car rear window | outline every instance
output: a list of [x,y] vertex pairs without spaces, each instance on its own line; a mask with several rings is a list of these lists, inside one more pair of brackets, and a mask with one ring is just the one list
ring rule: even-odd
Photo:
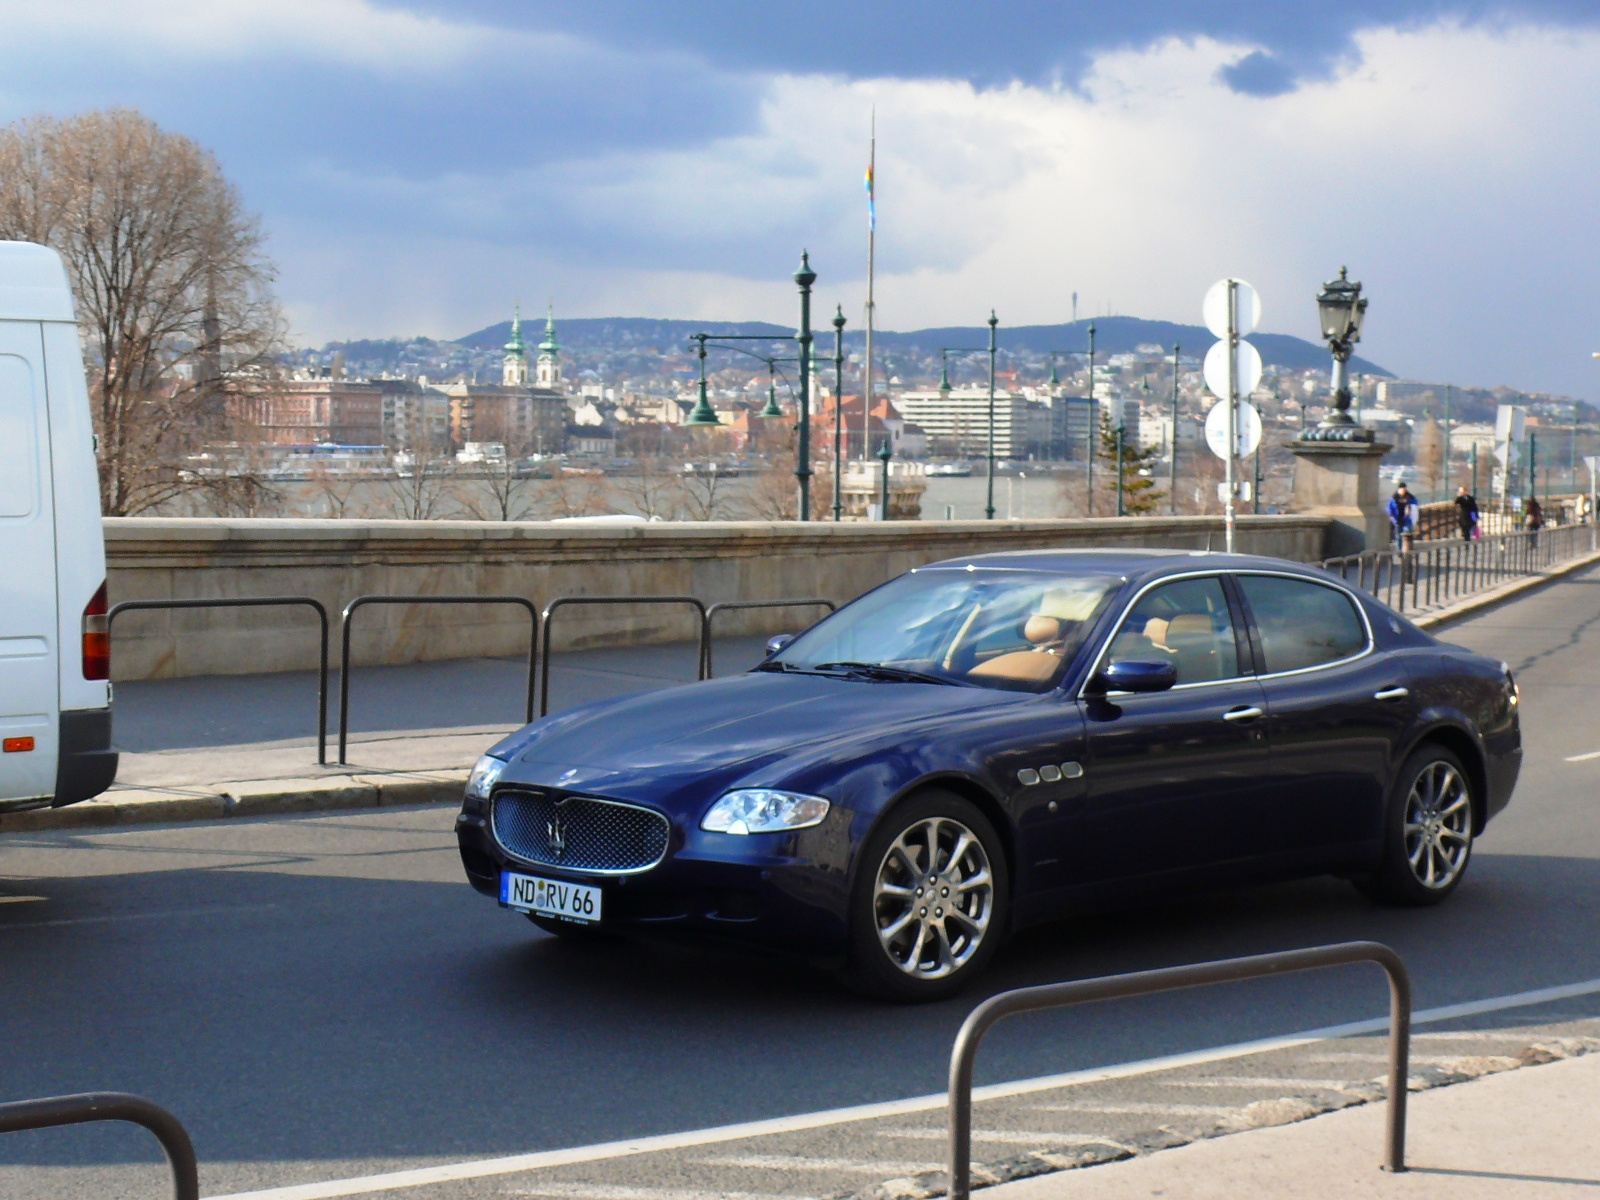
[[1272,674],[1315,667],[1360,654],[1367,644],[1367,631],[1351,599],[1340,590],[1311,581],[1274,576],[1242,575],[1236,577],[1259,629],[1265,658],[1264,673]]

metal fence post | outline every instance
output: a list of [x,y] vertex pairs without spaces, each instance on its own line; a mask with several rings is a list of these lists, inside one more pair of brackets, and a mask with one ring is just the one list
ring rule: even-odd
[[328,673],[329,623],[327,611],[318,600],[303,595],[206,599],[192,598],[165,600],[138,600],[121,602],[111,607],[107,614],[107,635],[109,639],[113,620],[122,612],[129,611],[300,606],[310,607],[317,613],[320,624],[320,638],[317,735],[318,739],[318,765],[326,765],[326,744]]
[[712,652],[712,623],[716,615],[721,611],[810,606],[826,607],[830,614],[838,609],[832,601],[819,598],[783,599],[764,601],[735,601],[714,603],[704,612],[704,632],[702,640],[702,679],[713,678]]
[[1405,1171],[1405,1132],[1412,987],[1404,963],[1393,949],[1379,943],[1360,941],[1013,990],[989,998],[969,1014],[952,1045],[949,1076],[948,1195],[951,1200],[970,1200],[972,1074],[980,1041],[990,1028],[1008,1016],[1102,1000],[1129,998],[1194,987],[1370,962],[1380,965],[1388,977],[1390,996],[1390,1026],[1384,1168],[1395,1173]]
[[539,621],[543,629],[543,660],[538,689],[538,717],[548,714],[549,686],[552,642],[550,628],[551,616],[561,607],[577,605],[650,604],[682,604],[692,606],[699,614],[699,641],[697,657],[697,679],[704,679],[708,660],[708,627],[705,604],[696,597],[683,595],[652,595],[638,596],[616,595],[598,595],[594,596],[563,596],[550,601],[544,609]]
[[139,1125],[151,1132],[161,1145],[173,1177],[174,1200],[200,1200],[196,1156],[188,1132],[172,1113],[144,1098],[126,1093],[96,1092],[29,1100],[0,1104],[0,1133],[14,1132],[101,1122],[125,1122]]
[[525,707],[525,721],[532,722],[533,714],[538,638],[538,611],[534,603],[525,597],[508,595],[470,596],[462,595],[418,596],[364,595],[351,600],[343,610],[341,620],[341,667],[338,740],[338,763],[346,764],[349,700],[351,622],[354,611],[367,605],[446,604],[482,605],[487,604],[513,604],[525,608],[529,612],[532,624],[528,656]]

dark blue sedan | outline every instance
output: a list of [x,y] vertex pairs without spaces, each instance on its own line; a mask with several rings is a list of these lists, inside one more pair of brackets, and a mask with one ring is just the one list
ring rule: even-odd
[[873,590],[795,638],[774,638],[769,657],[747,674],[583,706],[530,725],[496,745],[474,770],[456,830],[472,885],[551,932],[578,937],[621,931],[712,938],[801,955],[839,970],[860,989],[903,1000],[946,996],[977,974],[1009,932],[1081,908],[1171,890],[1327,873],[1345,875],[1374,900],[1407,905],[1438,903],[1462,881],[1475,837],[1510,800],[1521,762],[1518,690],[1507,666],[1435,640],[1379,602],[1314,568],[1265,558],[1146,550],[997,553],[922,567]]

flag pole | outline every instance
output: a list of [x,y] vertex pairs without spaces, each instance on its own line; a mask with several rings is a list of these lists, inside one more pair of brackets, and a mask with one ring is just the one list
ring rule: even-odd
[[873,392],[873,355],[875,247],[875,106],[872,107],[867,186],[869,209],[868,271],[868,288],[865,312],[865,348],[863,402],[863,461],[870,459],[870,416]]

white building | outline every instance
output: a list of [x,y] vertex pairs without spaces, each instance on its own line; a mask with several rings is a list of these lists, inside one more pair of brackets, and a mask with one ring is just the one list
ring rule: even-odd
[[[989,394],[986,388],[941,388],[936,390],[903,392],[894,400],[906,422],[919,427],[925,434],[930,454],[980,457],[988,454],[989,414]],[[1050,409],[1019,394],[997,391],[994,400],[994,453],[998,459],[1023,459],[1042,452],[1050,437]]]

